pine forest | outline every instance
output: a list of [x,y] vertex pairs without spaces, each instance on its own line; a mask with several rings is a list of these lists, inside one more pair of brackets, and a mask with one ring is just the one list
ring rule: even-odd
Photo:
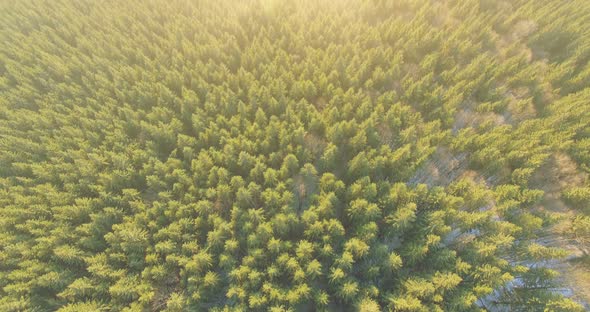
[[590,1],[582,0],[119,0],[0,0],[0,311],[68,312],[89,311],[364,311],[590,311]]

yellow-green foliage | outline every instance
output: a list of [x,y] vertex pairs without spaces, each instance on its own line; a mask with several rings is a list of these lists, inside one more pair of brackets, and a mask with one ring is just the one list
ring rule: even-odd
[[[533,209],[545,193],[530,188],[532,178],[553,152],[565,152],[587,170],[590,104],[590,5],[585,1],[520,0],[286,1],[115,0],[0,1],[0,311],[339,311],[471,311],[492,301],[517,309],[578,310],[580,305],[553,292],[555,274],[539,268],[564,253],[532,242],[546,227],[544,216]],[[586,204],[585,187],[568,191],[568,200]],[[503,288],[516,279],[523,282],[523,295]],[[574,234],[583,238],[586,219],[577,219]],[[440,175],[448,176],[449,183],[438,183]],[[437,155],[450,154],[447,164]],[[505,289],[504,296],[490,294]]]

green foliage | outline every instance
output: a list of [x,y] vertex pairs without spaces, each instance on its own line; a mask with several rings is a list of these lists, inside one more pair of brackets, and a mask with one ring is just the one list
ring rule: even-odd
[[[583,171],[590,171],[590,80],[589,5],[582,1],[431,1],[423,0],[265,1],[74,1],[44,2],[24,0],[0,2],[0,298],[0,311],[288,311],[357,309],[361,311],[474,311],[493,300],[503,308],[578,311],[581,305],[554,292],[556,272],[543,266],[564,256],[563,251],[534,242],[548,226],[548,217],[536,208],[547,193],[535,188],[535,180],[553,153],[568,153]],[[586,181],[563,192],[564,201],[587,213],[590,198]],[[588,216],[575,216],[568,234],[586,246],[590,240]]]

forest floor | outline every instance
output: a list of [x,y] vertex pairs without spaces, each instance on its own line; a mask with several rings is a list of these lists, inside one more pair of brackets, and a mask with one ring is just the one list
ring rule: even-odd
[[576,186],[581,186],[588,177],[579,171],[576,164],[567,154],[557,153],[550,157],[549,161],[539,169],[532,179],[532,186],[543,190],[545,194],[538,208],[551,215],[558,216],[558,221],[551,227],[547,236],[539,241],[546,246],[562,248],[568,252],[568,256],[562,261],[556,264],[554,268],[561,273],[561,280],[565,286],[573,291],[573,297],[585,304],[590,309],[590,259],[583,252],[578,243],[567,236],[567,231],[571,226],[571,220],[577,214],[561,198],[561,194],[565,189]]

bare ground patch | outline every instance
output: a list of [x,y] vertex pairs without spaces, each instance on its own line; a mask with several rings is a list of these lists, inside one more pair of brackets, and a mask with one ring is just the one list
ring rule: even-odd
[[577,214],[561,198],[561,193],[568,188],[583,185],[588,175],[578,170],[577,165],[566,153],[554,153],[546,163],[540,167],[531,179],[531,186],[541,189],[545,192],[543,200],[539,204],[538,209],[556,217],[558,221],[549,229],[548,235],[538,242],[549,247],[558,247],[568,251],[569,255],[566,259],[555,265],[555,269],[561,273],[561,279],[565,285],[573,290],[575,298],[587,304],[590,300],[590,261],[584,255],[582,246],[574,240],[569,238],[567,233],[571,227],[572,220]]
[[[453,155],[448,149],[440,146],[423,165],[419,168],[414,176],[409,181],[410,184],[425,184],[430,187],[435,186],[446,186],[461,177],[467,174],[467,170],[466,170],[468,162],[466,154]],[[474,176],[478,176],[477,172],[472,172],[468,175]]]

